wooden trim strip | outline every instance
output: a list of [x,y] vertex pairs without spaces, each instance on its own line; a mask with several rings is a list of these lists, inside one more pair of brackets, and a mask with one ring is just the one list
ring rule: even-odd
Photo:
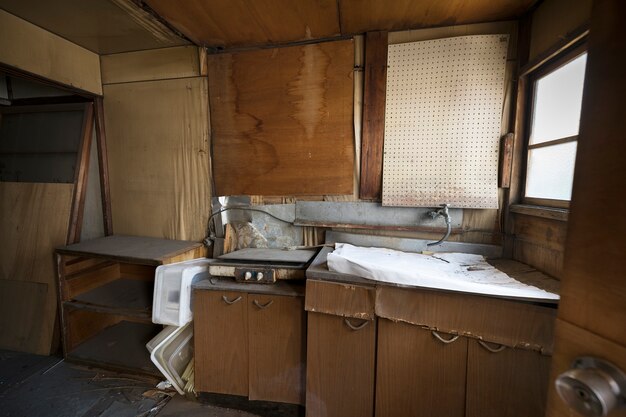
[[510,211],[517,214],[539,217],[553,220],[564,221],[568,221],[569,213],[569,209],[550,207],[540,206],[521,204],[510,205]]
[[531,205],[547,207],[554,207],[559,208],[568,209],[570,205],[570,200],[562,200],[542,198],[530,197],[523,197],[523,203]]
[[368,199],[377,200],[381,198],[382,190],[383,152],[386,87],[388,32],[367,32],[365,39],[365,78],[363,104],[363,129],[361,149],[361,172],[359,194],[360,199]]
[[84,104],[85,111],[83,119],[82,134],[82,140],[78,151],[74,182],[74,191],[68,235],[66,240],[67,244],[76,243],[80,241],[85,200],[91,143],[93,124],[93,103]]
[[108,161],[106,141],[106,135],[104,121],[103,99],[100,96],[94,99],[95,113],[95,118],[96,138],[98,153],[99,172],[100,180],[104,227],[105,237],[113,234],[112,216],[110,194],[110,188],[108,170]]
[[539,143],[528,145],[528,149],[530,150],[545,147],[561,144],[565,143],[574,142],[578,140],[578,135],[574,135],[576,136],[573,136],[557,139]]
[[575,29],[568,34],[558,43],[523,66],[520,70],[520,77],[526,76],[559,55],[579,42],[584,42],[589,33],[589,24],[586,23]]

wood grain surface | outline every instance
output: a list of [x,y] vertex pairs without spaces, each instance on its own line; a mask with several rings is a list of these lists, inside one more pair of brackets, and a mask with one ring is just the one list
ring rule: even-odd
[[[249,392],[248,363],[248,310],[247,306],[248,294],[239,292],[194,291],[194,316],[195,387],[197,391],[246,396]],[[222,297],[226,297],[231,302],[239,298],[234,304],[227,304]]]
[[[468,351],[467,384],[466,417],[520,417],[543,416],[545,412],[550,364],[550,357],[539,353],[525,350],[507,348],[499,352],[494,353],[489,351],[479,344],[477,340],[469,340]],[[488,345],[493,349],[497,349],[498,345]]]
[[297,297],[248,294],[249,345],[249,400],[262,400],[305,405],[306,315],[303,306],[303,297]]
[[308,311],[361,319],[374,320],[375,290],[373,287],[368,287],[351,284],[336,283],[313,280],[308,280],[306,287],[305,309]]
[[[445,344],[435,338],[430,331],[410,324],[380,319],[379,324],[376,382],[376,417],[428,417],[432,416],[465,417],[466,364],[467,360],[467,338],[461,337],[451,343]],[[449,339],[451,335],[441,334],[442,338]]]
[[213,172],[217,195],[304,195],[351,194],[353,189],[353,167],[354,161],[352,76],[354,60],[353,41],[348,40],[308,45],[215,55],[209,55],[209,90],[212,126],[213,160]]
[[355,325],[361,325],[362,320],[309,312],[308,317],[307,344],[306,413],[307,417],[374,417],[374,393],[376,334],[376,321],[372,321],[360,330],[351,330],[344,321],[349,320]]

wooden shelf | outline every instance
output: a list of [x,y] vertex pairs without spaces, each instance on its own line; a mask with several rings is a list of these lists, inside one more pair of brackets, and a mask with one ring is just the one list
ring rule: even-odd
[[158,370],[151,361],[149,353],[145,345],[158,333],[162,330],[162,326],[153,324],[122,321],[105,329],[79,345],[67,354],[67,358],[75,361],[128,371],[140,372],[149,374],[160,375]]
[[122,278],[113,281],[101,286],[75,296],[71,301],[81,303],[89,306],[111,308],[129,310],[135,310],[139,313],[151,312],[154,287],[154,283],[150,281],[120,277]]

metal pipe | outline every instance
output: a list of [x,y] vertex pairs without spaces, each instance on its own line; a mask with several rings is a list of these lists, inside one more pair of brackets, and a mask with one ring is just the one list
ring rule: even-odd
[[439,241],[427,243],[427,246],[433,246],[438,245],[445,241],[449,236],[451,232],[451,218],[449,212],[449,204],[443,204],[441,209],[427,213],[434,219],[440,216],[444,218],[446,225],[446,233]]

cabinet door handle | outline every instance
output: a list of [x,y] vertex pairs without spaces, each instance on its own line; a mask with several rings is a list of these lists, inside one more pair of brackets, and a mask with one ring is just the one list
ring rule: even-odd
[[230,305],[234,304],[238,302],[242,299],[242,296],[238,296],[238,297],[232,300],[227,300],[229,299],[225,296],[222,296],[222,300],[227,304]]
[[445,344],[449,344],[454,342],[455,341],[459,338],[459,335],[450,335],[452,336],[448,339],[443,338],[440,334],[435,331],[431,331],[432,335],[437,339],[443,343]]
[[498,345],[498,347],[497,348],[493,348],[488,345],[488,344],[481,340],[476,341],[485,349],[489,351],[489,352],[496,353],[503,351],[507,347],[504,345]]
[[344,321],[347,326],[351,329],[355,331],[361,330],[369,324],[369,321],[366,320],[361,324],[357,326],[353,325],[349,320],[348,318],[345,318]]
[[258,302],[258,300],[254,299],[256,300],[253,300],[254,305],[260,309],[264,309],[268,307],[273,304],[274,300],[270,300],[270,301],[263,305]]

